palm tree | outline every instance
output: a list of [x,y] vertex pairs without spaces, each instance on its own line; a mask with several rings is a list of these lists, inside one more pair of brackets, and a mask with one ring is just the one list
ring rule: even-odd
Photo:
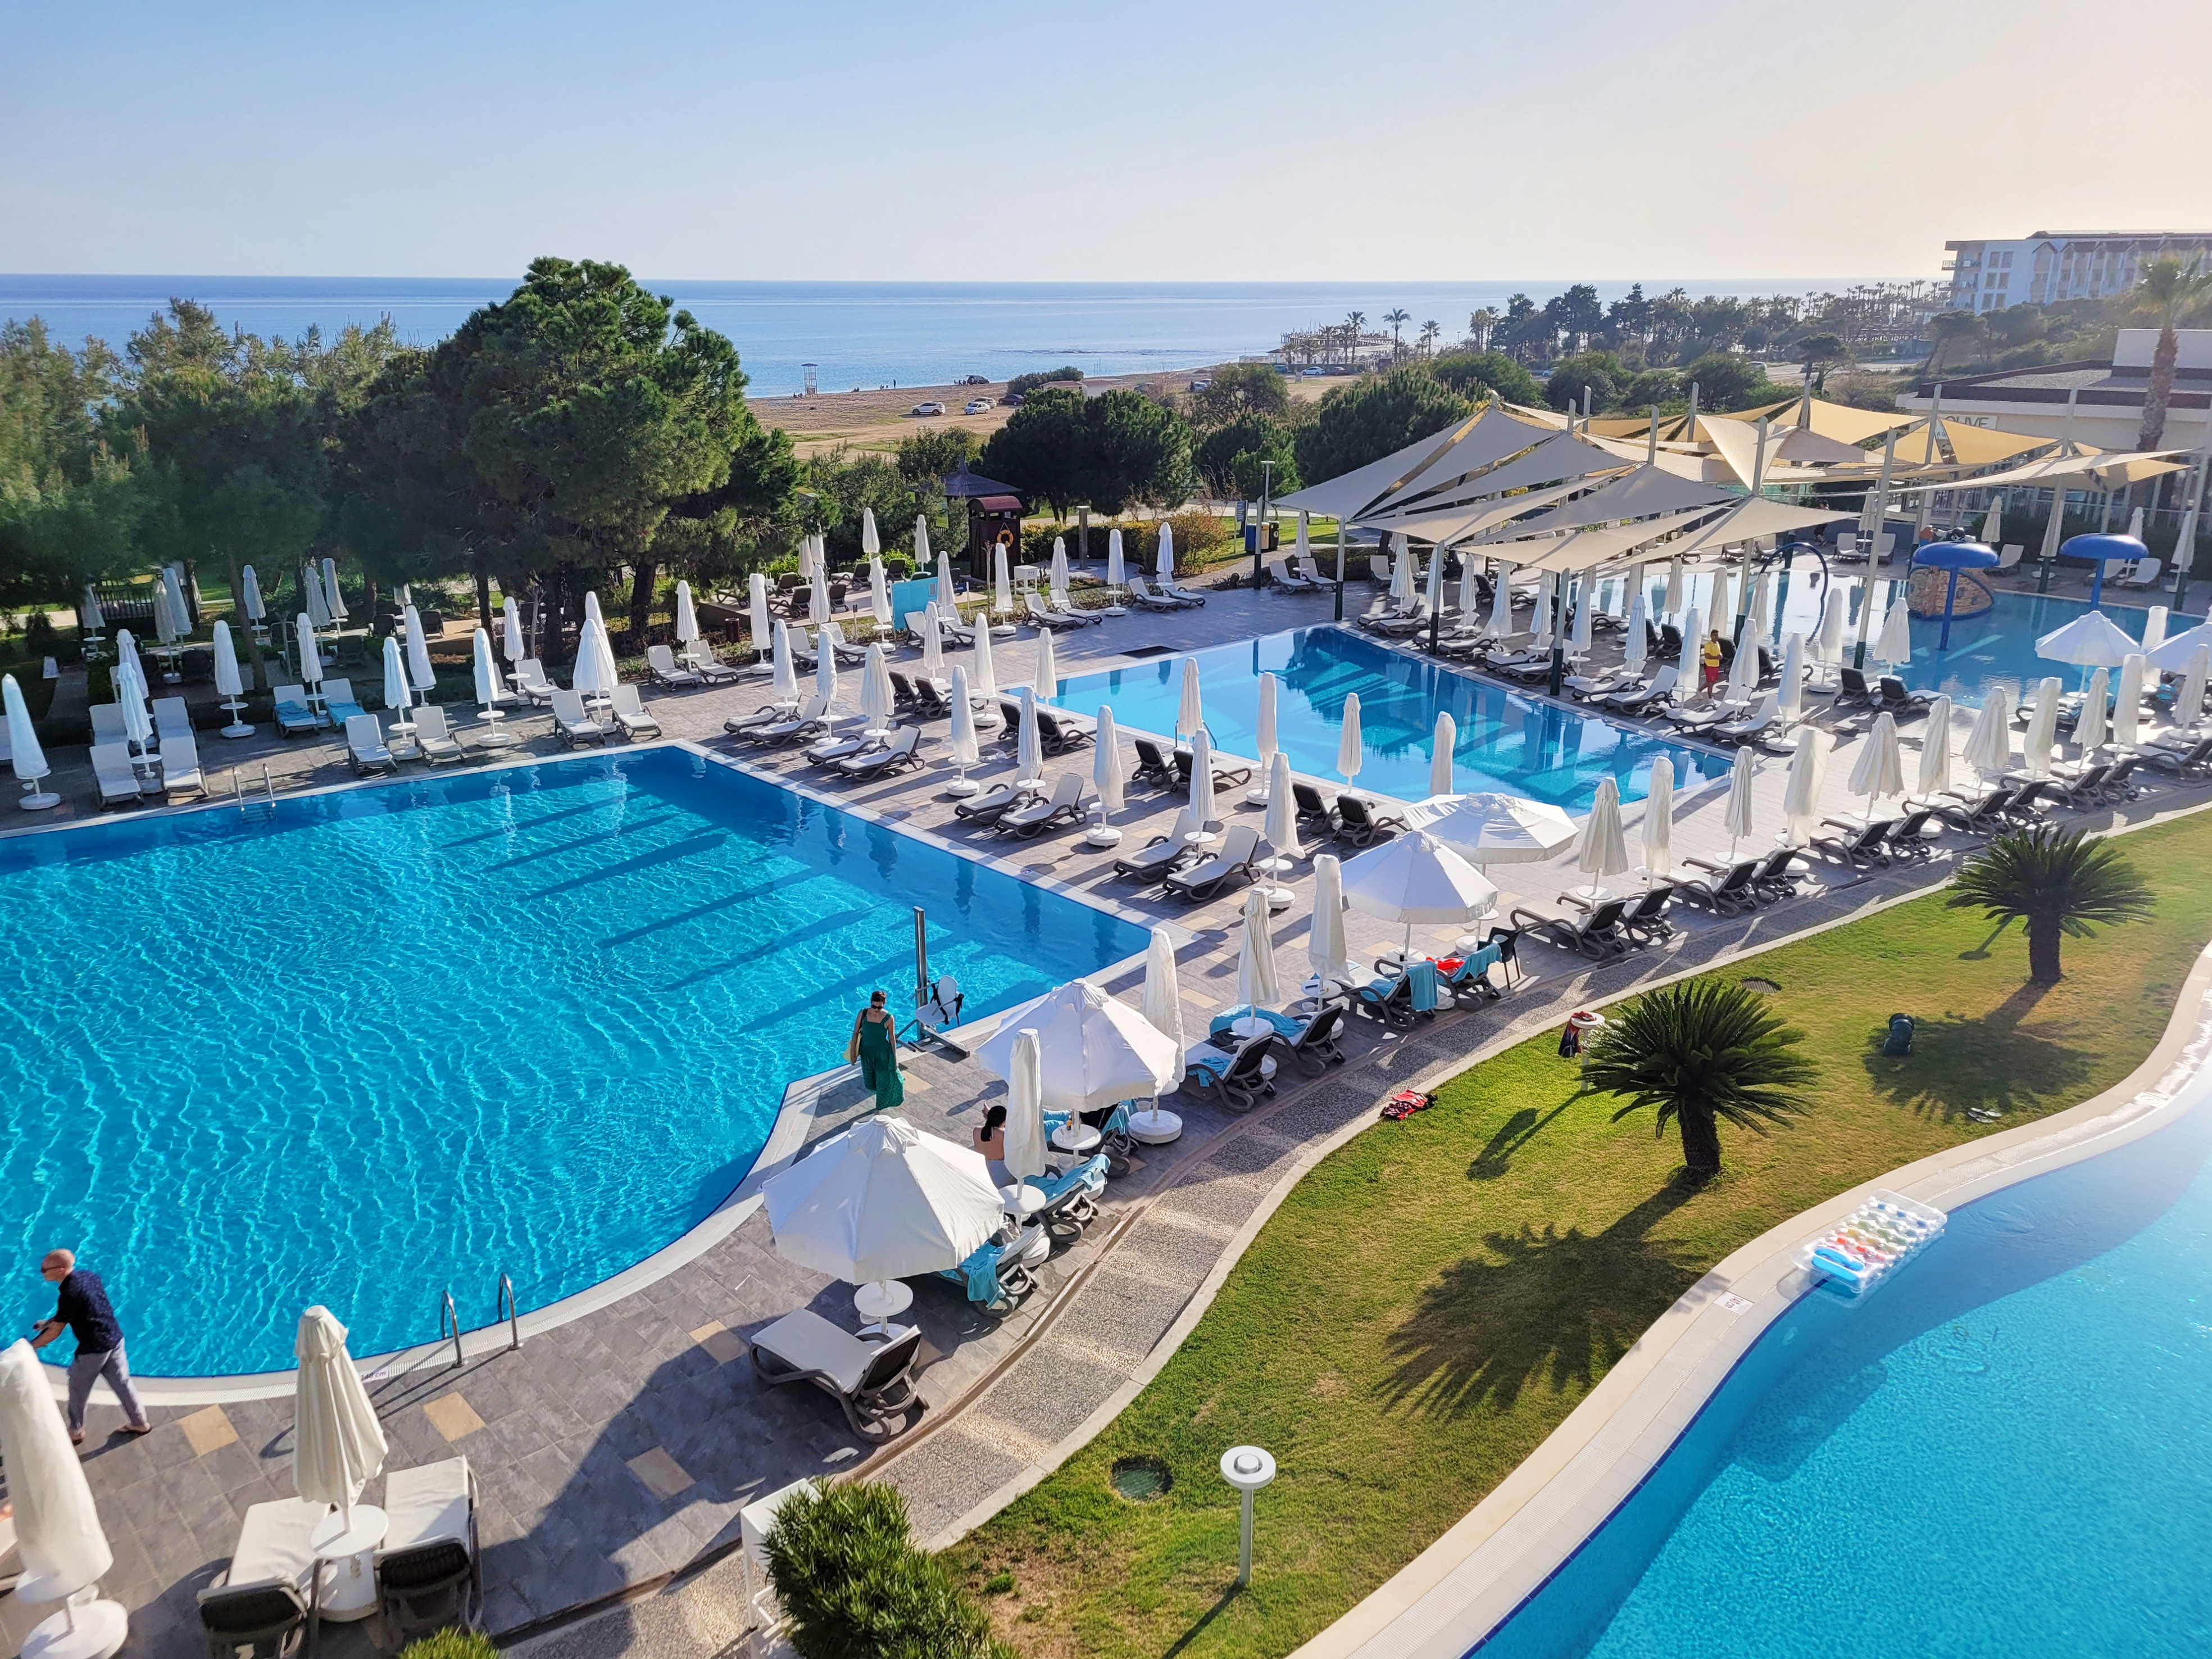
[[2159,328],[2137,442],[2138,450],[2154,450],[2161,445],[2175,374],[2178,349],[2176,320],[2212,294],[2212,271],[2203,270],[2201,258],[2185,267],[2178,256],[2165,255],[2151,262],[2130,298],[2135,313],[2157,322]]
[[1501,318],[1492,307],[1484,307],[1471,313],[1469,319],[1470,337],[1478,351],[1486,351],[1490,349],[1493,333]]
[[1604,1094],[1626,1097],[1615,1119],[1647,1106],[1656,1108],[1656,1130],[1662,1137],[1671,1119],[1679,1123],[1685,1163],[1693,1175],[1708,1177],[1722,1168],[1717,1125],[1721,1120],[1754,1132],[1808,1108],[1809,1099],[1796,1086],[1814,1081],[1818,1068],[1794,1049],[1805,1035],[1771,1014],[1760,995],[1726,979],[1707,976],[1684,981],[1649,992],[1615,1012],[1583,1049],[1583,1082],[1576,1097]]
[[1346,366],[1348,369],[1356,368],[1358,345],[1366,319],[1364,313],[1356,310],[1348,313],[1346,323],[1347,343]]
[[1993,841],[1960,872],[1947,902],[1951,908],[1981,908],[1990,920],[2004,924],[2023,918],[2027,923],[2031,983],[2053,985],[2062,977],[2060,951],[2062,936],[2087,937],[2095,924],[2116,924],[2149,916],[2154,896],[2125,856],[2108,842],[2088,841],[2081,832],[2045,827],[2006,835]]
[[1394,343],[1393,361],[1402,355],[1402,343],[1400,332],[1404,324],[1411,320],[1411,313],[1401,307],[1386,313],[1382,320],[1392,327]]
[[1441,324],[1435,320],[1431,320],[1423,324],[1420,331],[1421,344],[1424,356],[1432,356],[1436,341],[1441,332]]

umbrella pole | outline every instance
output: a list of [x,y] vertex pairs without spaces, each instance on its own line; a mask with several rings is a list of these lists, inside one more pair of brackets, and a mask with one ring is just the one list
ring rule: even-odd
[[1954,568],[1949,572],[1945,607],[1939,641],[1938,652],[1948,651],[1948,637],[1953,617],[1959,572]]

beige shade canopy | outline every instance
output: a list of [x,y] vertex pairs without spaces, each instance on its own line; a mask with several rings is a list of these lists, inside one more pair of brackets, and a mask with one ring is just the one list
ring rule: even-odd
[[1645,466],[1608,480],[1599,487],[1529,519],[1516,521],[1503,533],[1516,537],[1608,525],[1663,513],[1674,514],[1691,509],[1708,510],[1728,505],[1732,497],[1717,488],[1685,480],[1661,467]]
[[1921,489],[1942,490],[1995,488],[2014,484],[2056,484],[2069,479],[2091,480],[2097,488],[2111,489],[2183,469],[2187,451],[2118,453],[2095,452],[2084,446],[2075,446],[2075,453],[2049,455],[1999,472],[1904,485],[1898,494]]
[[1421,439],[1365,465],[1279,499],[1274,505],[1288,511],[1349,520],[1368,510],[1397,490],[1463,438],[1482,416],[1474,414],[1443,430]]
[[1529,544],[1494,544],[1486,550],[1494,556],[1513,556],[1517,571],[1577,573],[1622,559],[1665,537],[1698,532],[1716,508],[1706,506],[1619,526],[1570,532],[1534,545],[1546,550],[1521,552]]
[[1462,496],[1468,492],[1456,487],[1469,484],[1500,463],[1524,453],[1547,436],[1545,429],[1506,413],[1501,405],[1492,401],[1472,423],[1459,429],[1462,434],[1446,449],[1391,492],[1390,499],[1376,503],[1375,512],[1415,506],[1414,498],[1449,489]]
[[1353,521],[1360,526],[1404,533],[1414,540],[1444,545],[1489,530],[1589,488],[1589,479],[1574,479],[1544,489],[1525,490],[1503,497],[1426,511],[1392,514],[1365,514]]

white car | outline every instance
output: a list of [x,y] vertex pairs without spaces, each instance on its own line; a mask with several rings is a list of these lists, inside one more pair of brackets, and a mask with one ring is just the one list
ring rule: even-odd
[[921,403],[914,406],[909,412],[912,417],[943,416],[946,412],[945,404],[941,402],[933,400]]
[[986,398],[971,398],[964,406],[963,413],[971,416],[988,412],[994,406],[993,399]]

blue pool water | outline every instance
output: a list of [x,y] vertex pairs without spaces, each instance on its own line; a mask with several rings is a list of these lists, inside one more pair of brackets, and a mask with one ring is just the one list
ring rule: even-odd
[[672,1242],[732,1191],[763,1146],[787,1080],[840,1062],[853,1012],[877,986],[908,1006],[915,904],[927,909],[933,969],[958,975],[975,1012],[999,1008],[1142,950],[1144,930],[1093,908],[676,750],[661,749],[298,798],[256,823],[229,809],[63,831],[0,844],[0,1097],[8,1103],[0,1252],[14,1271],[19,1328],[52,1305],[23,1264],[63,1243],[106,1277],[138,1370],[162,1376],[285,1369],[299,1311],[321,1300],[350,1327],[356,1356],[435,1338],[439,1294],[450,1285],[467,1325],[489,1323],[497,1274],[511,1273],[525,1310],[590,1286]]
[[[1455,781],[1462,791],[1494,790],[1544,801],[1574,812],[1589,809],[1601,778],[1613,777],[1624,801],[1644,798],[1653,760],[1664,754],[1674,761],[1678,785],[1725,774],[1729,762],[1718,755],[1527,696],[1377,644],[1346,629],[1319,626],[1191,653],[1200,665],[1202,711],[1216,748],[1246,756],[1256,753],[1259,674],[1269,671],[1278,677],[1278,741],[1296,771],[1334,779],[1346,696],[1359,695],[1364,757],[1358,786],[1409,801],[1428,796],[1435,716],[1446,710],[1454,716]],[[1162,734],[1172,732],[1180,701],[1183,658],[1175,655],[1122,670],[1061,678],[1055,703],[1088,714],[1110,704],[1119,724]]]
[[1861,1306],[1824,1290],[1808,1295],[1767,1330],[1648,1480],[1539,1593],[1477,1650],[1484,1659],[1783,1659],[1787,1656],[2198,1655],[2212,1650],[2212,1578],[2203,1564],[2212,1516],[2212,1109],[2202,1105],[2176,1123],[2129,1146],[1954,1211],[1947,1235]]

